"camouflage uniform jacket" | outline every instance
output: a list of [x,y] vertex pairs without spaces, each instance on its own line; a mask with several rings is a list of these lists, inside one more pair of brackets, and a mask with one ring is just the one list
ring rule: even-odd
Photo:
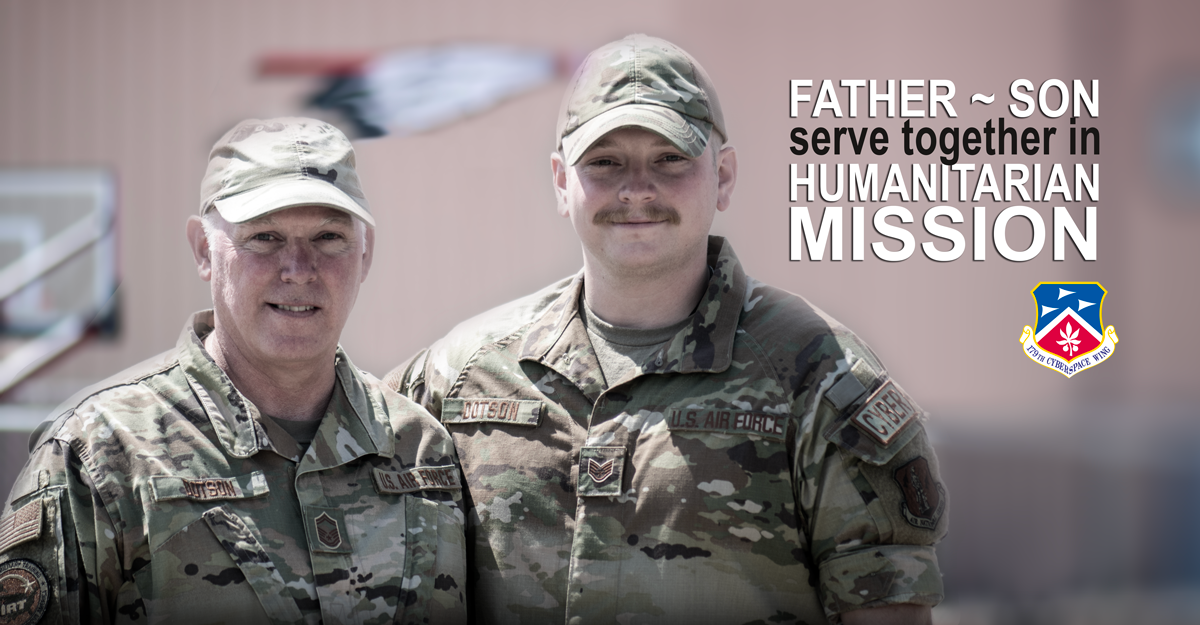
[[384,379],[417,399],[449,426],[466,478],[475,618],[481,621],[542,623],[569,622],[823,623],[848,610],[897,603],[937,604],[943,593],[933,545],[945,532],[944,494],[918,410],[888,376],[872,352],[848,331],[798,297],[747,278],[725,240],[711,236],[708,261],[714,273],[690,323],[639,368],[605,388],[600,382],[599,365],[577,310],[582,278],[568,279],[467,322]]
[[315,623],[455,622],[465,620],[465,548],[461,490],[453,448],[444,428],[419,407],[353,367],[339,347],[335,364],[337,380],[327,412],[307,452],[273,421],[261,415],[203,350],[201,339],[211,330],[212,313],[195,314],[175,348],[102,383],[45,427],[7,501],[0,530],[0,622],[35,622],[40,601],[44,622]]

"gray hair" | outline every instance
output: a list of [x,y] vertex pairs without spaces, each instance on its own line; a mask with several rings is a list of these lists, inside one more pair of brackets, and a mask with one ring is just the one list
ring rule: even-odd
[[218,221],[220,217],[216,209],[211,207],[201,215],[201,221],[202,227],[210,252],[214,252],[214,246],[213,233],[220,228]]

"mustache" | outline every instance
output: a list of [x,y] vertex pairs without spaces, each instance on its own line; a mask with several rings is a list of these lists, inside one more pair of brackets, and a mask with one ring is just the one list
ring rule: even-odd
[[665,221],[677,226],[681,221],[679,214],[674,208],[649,204],[636,211],[626,206],[618,206],[604,209],[596,213],[593,218],[593,223],[597,225],[620,223],[625,223],[630,221],[632,217],[637,216],[649,221]]

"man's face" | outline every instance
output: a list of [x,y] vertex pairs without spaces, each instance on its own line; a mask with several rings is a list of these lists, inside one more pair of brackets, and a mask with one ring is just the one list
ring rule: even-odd
[[712,144],[700,157],[689,158],[659,134],[633,126],[612,131],[593,144],[574,166],[567,166],[559,153],[551,155],[559,213],[570,219],[583,245],[586,262],[614,275],[639,276],[667,275],[706,255],[707,236],[716,211],[727,209],[736,177],[736,157],[731,147],[722,149],[714,159]]
[[247,222],[232,225],[214,214],[218,227],[210,229],[211,251],[201,235],[198,243],[192,232],[200,223],[188,224],[201,278],[211,282],[217,329],[223,353],[270,367],[331,357],[371,263],[374,231],[344,212],[327,207],[305,206],[281,210]]

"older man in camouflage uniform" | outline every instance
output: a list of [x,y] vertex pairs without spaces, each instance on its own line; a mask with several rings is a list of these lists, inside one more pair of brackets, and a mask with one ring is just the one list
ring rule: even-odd
[[371,262],[374,222],[356,176],[352,146],[338,130],[317,120],[292,118],[241,122],[215,145],[202,188],[201,216],[191,218],[186,231],[202,280],[211,281],[214,310],[196,313],[184,328],[176,348],[83,392],[36,433],[31,457],[9,496],[0,525],[0,623],[70,622],[265,623],[331,623],[453,622],[465,619],[465,555],[459,478],[453,448],[444,428],[421,408],[353,366],[336,342]]
[[933,544],[945,533],[945,494],[917,407],[859,338],[801,298],[748,278],[727,240],[707,235],[716,211],[728,208],[738,169],[715,92],[704,70],[685,52],[663,40],[633,35],[592,52],[569,85],[558,125],[559,147],[551,158],[560,214],[570,219],[583,244],[583,272],[460,325],[449,335],[388,375],[385,382],[419,401],[448,426],[461,457],[471,509],[468,531],[477,620],[490,622],[567,623],[917,623],[930,621],[930,608],[943,597]]

